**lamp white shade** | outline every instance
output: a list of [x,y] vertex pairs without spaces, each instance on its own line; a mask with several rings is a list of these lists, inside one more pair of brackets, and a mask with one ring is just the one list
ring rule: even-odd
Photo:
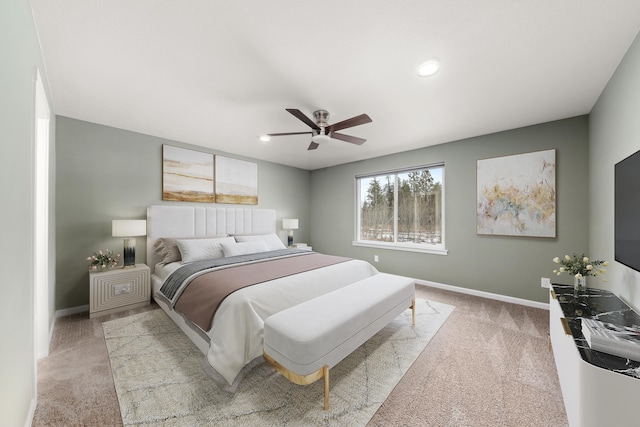
[[298,229],[298,219],[283,219],[283,223],[282,228],[285,229],[289,230]]
[[117,237],[123,237],[146,236],[146,220],[112,220],[112,236]]

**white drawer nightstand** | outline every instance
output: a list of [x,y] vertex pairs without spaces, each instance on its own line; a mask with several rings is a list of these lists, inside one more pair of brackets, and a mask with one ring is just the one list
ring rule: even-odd
[[90,318],[143,306],[150,304],[150,268],[144,264],[136,264],[135,267],[122,268],[118,266],[114,269],[103,272],[90,272]]
[[306,243],[296,243],[291,246],[288,247],[290,248],[304,250],[308,251],[312,251],[312,247],[307,245]]

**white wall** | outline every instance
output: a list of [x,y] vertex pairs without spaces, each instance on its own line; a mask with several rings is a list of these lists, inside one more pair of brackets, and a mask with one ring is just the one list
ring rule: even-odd
[[0,341],[2,345],[0,352],[0,424],[8,426],[22,426],[29,420],[35,404],[35,366],[33,309],[34,305],[33,286],[33,229],[34,207],[33,199],[34,181],[34,157],[35,71],[39,68],[46,86],[46,75],[31,11],[30,3],[26,0],[3,0],[0,4],[0,56],[2,63],[0,70],[0,180],[2,184],[0,218],[0,259],[2,263],[2,273],[0,281]]
[[[592,257],[610,260],[612,264],[608,270],[608,282],[597,286],[606,288],[623,297],[636,308],[640,308],[640,273],[614,261],[614,165],[640,149],[640,36],[638,36],[621,62],[599,99],[590,116],[589,130],[590,134],[589,170],[590,206],[590,248]],[[638,225],[640,228],[640,212]]]

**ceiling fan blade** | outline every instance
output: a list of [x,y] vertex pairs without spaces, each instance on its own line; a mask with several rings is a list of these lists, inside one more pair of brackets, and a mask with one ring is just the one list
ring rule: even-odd
[[314,142],[311,142],[308,148],[308,150],[314,150],[318,148],[319,146],[320,145]]
[[270,133],[266,135],[271,136],[278,136],[293,135],[312,134],[314,133],[312,132],[290,132],[288,133]]
[[328,132],[331,132],[341,130],[347,128],[364,124],[372,122],[372,119],[366,114],[361,114],[361,115],[353,117],[337,123],[327,126],[325,130]]
[[315,130],[320,130],[319,126],[312,120],[299,110],[297,109],[286,109],[286,112],[287,111],[306,124],[310,127]]
[[361,138],[344,134],[341,134],[336,132],[332,132],[330,135],[331,138],[340,140],[358,145],[359,145],[363,144],[366,140],[366,139]]

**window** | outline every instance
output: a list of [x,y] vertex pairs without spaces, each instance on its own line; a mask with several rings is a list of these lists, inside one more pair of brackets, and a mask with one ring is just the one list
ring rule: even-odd
[[357,210],[357,235],[355,245],[368,246],[381,246],[404,250],[446,254],[444,247],[444,183],[443,179],[444,164],[433,165],[361,176],[356,176]]

